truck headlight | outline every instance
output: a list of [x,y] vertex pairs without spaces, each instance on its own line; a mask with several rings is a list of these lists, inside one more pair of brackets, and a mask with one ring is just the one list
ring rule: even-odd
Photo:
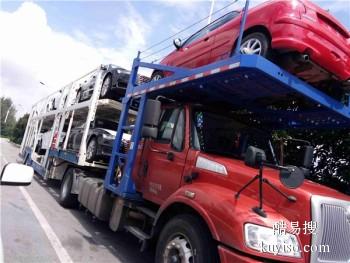
[[102,135],[103,139],[112,140],[114,140],[115,137],[113,135],[109,134],[107,134],[103,133]]
[[288,233],[278,235],[273,232],[275,231],[271,228],[249,223],[246,223],[244,227],[246,245],[250,248],[257,250],[261,252],[270,253],[277,255],[293,257],[300,258],[301,254],[299,244],[296,236],[292,234]]

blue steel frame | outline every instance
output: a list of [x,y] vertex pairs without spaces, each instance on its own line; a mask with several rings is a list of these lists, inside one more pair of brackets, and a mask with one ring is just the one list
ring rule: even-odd
[[69,162],[77,164],[79,160],[79,158],[76,153],[62,150],[50,149],[49,152],[49,157],[54,157],[59,158],[63,160],[65,160]]
[[[350,105],[345,105],[333,99],[299,79],[280,68],[276,65],[262,57],[254,55],[238,55],[240,45],[242,38],[249,5],[249,0],[247,0],[242,15],[238,43],[233,57],[195,69],[188,69],[143,62],[140,61],[140,51],[133,62],[131,74],[127,89],[126,94],[122,102],[123,106],[116,137],[104,183],[105,188],[117,195],[125,198],[142,201],[141,197],[137,192],[132,177],[133,168],[141,135],[144,112],[148,94],[154,91],[155,86],[159,86],[205,72],[212,71],[225,66],[236,64],[238,66],[227,71],[231,75],[240,70],[245,72],[252,77],[257,71],[269,77],[273,82],[290,89],[321,105],[330,112],[343,117],[350,122]],[[127,117],[131,99],[136,97],[141,97],[139,108],[131,140],[131,146],[127,154],[120,152],[123,131],[127,130]],[[172,75],[157,81],[149,82],[138,86],[136,80],[139,67],[143,67],[153,69],[172,72]],[[117,166],[122,167],[123,173],[120,183],[116,183],[116,172]],[[201,77],[197,82],[198,86],[205,85],[207,81],[207,77]],[[168,87],[163,88],[164,91],[175,89],[178,84],[175,84]]]
[[20,153],[20,157],[24,159],[22,160],[25,161],[25,164],[33,167],[34,171],[41,176],[44,177],[46,172],[46,169],[42,166],[33,160],[31,158],[32,151],[31,147],[29,147],[27,146],[24,150],[22,156]]

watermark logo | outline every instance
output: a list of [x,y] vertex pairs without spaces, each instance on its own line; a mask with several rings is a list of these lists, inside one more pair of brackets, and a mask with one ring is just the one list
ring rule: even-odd
[[305,245],[301,248],[297,245],[288,244],[284,243],[280,244],[268,244],[264,242],[260,242],[259,246],[260,248],[260,252],[265,253],[270,253],[275,255],[282,254],[288,254],[292,252],[297,253],[304,252],[308,253],[311,252],[328,253],[330,252],[329,245]]
[[[298,235],[301,233],[306,234],[304,235],[316,234],[317,226],[317,222],[311,221],[304,221],[304,223],[300,227],[298,221],[291,221],[291,225],[290,223],[291,229],[291,234]],[[281,221],[276,222],[273,226],[274,235],[285,235],[286,233],[287,228],[287,224],[285,221],[281,220]]]
[[[329,253],[329,245],[305,245],[300,247],[297,241],[296,236],[301,234],[306,235],[317,235],[317,222],[313,221],[305,221],[301,224],[297,221],[291,221],[289,227],[285,221],[282,220],[277,222],[273,226],[273,235],[276,236],[276,239],[271,239],[271,243],[267,243],[266,241],[259,243],[260,252],[265,253],[270,253],[276,255],[290,255],[292,254],[297,255],[303,252],[310,252]],[[350,218],[350,207],[347,214],[348,221]],[[287,239],[283,238],[283,236],[289,236]]]

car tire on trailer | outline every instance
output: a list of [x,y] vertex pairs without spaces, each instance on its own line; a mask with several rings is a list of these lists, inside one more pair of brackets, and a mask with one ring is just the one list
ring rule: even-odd
[[240,51],[241,54],[252,54],[259,55],[264,57],[268,57],[270,53],[270,41],[268,37],[263,33],[259,32],[254,32],[243,37],[241,44]]
[[160,71],[155,71],[152,73],[151,80],[152,81],[156,81],[161,79],[164,78],[164,73]]
[[191,214],[186,214],[177,216],[169,221],[162,230],[157,243],[155,263],[177,262],[186,263],[196,262],[203,263],[214,263],[219,261],[217,249],[214,244],[213,240],[209,231],[200,218]]
[[86,150],[86,161],[89,162],[93,162],[95,160],[97,151],[97,147],[98,145],[96,137],[92,137],[89,141]]
[[73,184],[73,168],[68,168],[65,173],[61,185],[59,199],[59,204],[64,207],[67,208],[72,208],[76,207],[78,203],[76,194],[72,194],[71,192]]
[[78,103],[82,101],[81,97],[82,93],[80,88],[77,92],[76,99],[76,103]]
[[100,98],[105,98],[107,97],[109,92],[110,92],[112,85],[112,75],[110,74],[108,74],[104,79],[102,83],[101,89]]

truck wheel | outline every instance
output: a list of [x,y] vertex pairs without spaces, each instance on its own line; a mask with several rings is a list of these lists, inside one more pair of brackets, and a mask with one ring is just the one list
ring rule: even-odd
[[213,263],[218,262],[218,254],[213,242],[211,235],[203,223],[198,217],[188,214],[180,215],[174,218],[167,223],[161,232],[160,236],[157,243],[156,256],[156,263],[166,263],[170,262],[189,263]]
[[73,184],[73,168],[68,168],[68,169],[65,173],[63,180],[61,184],[59,200],[59,204],[64,207],[67,208],[72,208],[76,206],[77,204],[77,196],[76,194],[72,194],[71,191]]

